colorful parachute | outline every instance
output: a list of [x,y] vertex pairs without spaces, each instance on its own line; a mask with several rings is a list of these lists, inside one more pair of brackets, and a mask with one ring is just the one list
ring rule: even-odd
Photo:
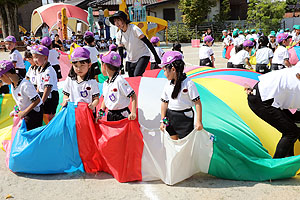
[[[217,69],[195,67],[189,68],[186,72],[195,83],[200,94],[203,108],[203,122],[205,131],[194,131],[184,139],[176,141],[171,140],[167,133],[163,133],[159,130],[160,112],[160,96],[164,85],[167,81],[162,70],[155,70],[147,71],[144,77],[136,77],[127,79],[138,95],[138,119],[134,121],[108,122],[104,120],[97,125],[94,124],[92,114],[85,103],[75,105],[71,103],[60,111],[54,119],[46,126],[26,132],[25,124],[20,122],[16,134],[4,141],[4,147],[7,151],[7,166],[14,172],[34,173],[42,174],[72,172],[78,170],[89,172],[104,171],[110,173],[120,182],[139,180],[147,181],[160,179],[170,185],[180,182],[198,172],[202,172],[226,179],[260,181],[286,178],[295,176],[300,167],[300,156],[296,156],[279,159],[271,159],[281,134],[254,114],[247,105],[247,96],[243,90],[244,83],[253,86],[258,80],[259,73],[237,69]],[[298,142],[295,146],[295,153],[299,154],[300,147]],[[2,129],[0,135],[6,131]]]

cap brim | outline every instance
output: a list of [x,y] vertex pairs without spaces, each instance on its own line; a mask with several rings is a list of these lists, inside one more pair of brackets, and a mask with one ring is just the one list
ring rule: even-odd
[[[108,18],[110,19],[109,20],[111,24],[116,25],[114,23],[114,19],[117,18],[123,18],[119,16],[112,16]],[[126,19],[126,24],[130,24],[132,22],[130,20]]]

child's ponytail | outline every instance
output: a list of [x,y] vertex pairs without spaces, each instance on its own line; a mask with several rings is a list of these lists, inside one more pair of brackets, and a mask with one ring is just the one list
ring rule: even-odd
[[174,61],[171,65],[172,66],[176,69],[177,77],[176,83],[173,91],[171,96],[173,100],[177,98],[179,93],[181,89],[181,85],[182,81],[186,78],[186,76],[183,72],[185,64],[182,60],[178,60]]

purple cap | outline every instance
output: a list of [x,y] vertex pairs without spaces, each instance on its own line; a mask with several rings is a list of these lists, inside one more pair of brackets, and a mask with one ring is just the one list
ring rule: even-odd
[[31,53],[33,54],[37,54],[47,56],[49,56],[49,49],[46,47],[42,45],[34,45],[36,46],[32,46],[31,49]]
[[183,60],[183,56],[182,53],[181,53],[177,51],[169,51],[165,53],[164,54],[162,58],[162,63],[158,66],[163,67],[167,65],[170,64],[175,61],[178,60]]
[[276,38],[277,43],[279,43],[283,41],[284,40],[288,39],[289,38],[289,34],[285,33],[280,33]]
[[47,36],[43,38],[42,37],[41,44],[45,46],[50,46],[52,42],[51,38]]
[[204,43],[207,42],[211,42],[215,40],[211,37],[213,36],[208,35],[204,37]]
[[253,42],[250,40],[246,40],[243,42],[243,46],[246,47],[253,47],[254,46],[254,42]]
[[112,51],[109,51],[109,52],[105,54],[101,54],[100,57],[101,61],[104,63],[110,64],[116,67],[120,67],[121,63],[121,59],[120,55],[116,52]]
[[16,43],[16,38],[13,36],[10,36],[6,37],[4,41],[7,42],[11,42]]
[[85,60],[90,59],[90,54],[89,50],[83,47],[77,47],[77,49],[76,47],[71,55],[71,57],[70,61],[72,62],[81,61]]
[[117,49],[117,46],[115,44],[111,44],[109,47],[109,51],[111,51]]
[[160,41],[159,37],[152,37],[150,41],[152,43],[158,43]]
[[11,69],[15,67],[14,66],[12,62],[7,60],[2,60],[4,61],[0,61],[0,76],[1,76],[7,72]]
[[94,37],[94,34],[92,32],[88,31],[86,31],[84,35],[84,37],[89,36]]

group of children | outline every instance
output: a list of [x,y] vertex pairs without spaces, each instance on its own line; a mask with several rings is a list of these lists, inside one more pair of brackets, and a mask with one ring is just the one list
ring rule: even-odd
[[255,55],[256,61],[255,71],[263,74],[269,72],[273,70],[278,70],[287,67],[291,67],[289,60],[289,55],[287,47],[292,43],[292,47],[300,44],[300,36],[298,37],[300,33],[300,26],[296,25],[294,29],[293,33],[289,33],[289,29],[285,29],[286,33],[282,30],[277,33],[277,35],[275,31],[271,31],[270,35],[268,37],[263,35],[262,33],[257,34],[255,29],[251,29],[251,35],[247,29],[244,36],[242,31],[235,30],[231,35],[227,34],[227,30],[223,30],[223,42],[225,48],[231,45],[234,45],[230,52],[230,57],[227,64],[227,68],[232,68],[253,69],[250,63],[250,57]]
[[[83,102],[87,103],[89,108],[93,111],[96,122],[104,116],[107,108],[107,121],[117,121],[127,118],[130,120],[136,120],[137,98],[135,92],[124,78],[120,75],[121,57],[116,51],[117,47],[112,45],[107,53],[99,56],[99,52],[93,47],[94,35],[90,32],[86,32],[84,36],[87,46],[74,49],[70,59],[72,66],[63,87],[63,101],[62,106],[67,106],[68,102]],[[11,84],[11,91],[16,104],[10,116],[16,116],[21,119],[24,118],[28,130],[42,126],[43,121],[47,124],[55,115],[59,99],[57,84],[59,77],[59,72],[55,66],[57,64],[56,60],[60,56],[55,53],[51,54],[51,38],[45,36],[41,41],[42,45],[36,45],[31,47],[25,54],[25,58],[32,65],[26,74],[19,68],[18,61],[23,63],[23,59],[17,60],[22,55],[13,56],[10,61],[6,60],[0,61],[0,79],[2,83]],[[192,108],[195,104],[197,113],[197,120],[196,127],[199,131],[203,128],[202,121],[202,115],[200,97],[195,85],[183,72],[185,66],[182,54],[177,51],[172,51],[164,53],[157,45],[159,38],[152,38],[151,40],[163,61],[161,65],[153,62],[153,68],[162,67],[166,76],[169,81],[165,86],[161,99],[162,103],[161,110],[161,124],[160,128],[164,131],[165,127],[173,139],[183,138],[194,129],[194,112]],[[103,89],[103,101],[97,114],[95,109],[99,103],[100,92],[95,76],[98,72],[109,78],[104,82]],[[14,36],[10,36],[5,39],[7,49],[11,50],[11,54],[17,52],[14,48],[16,42]],[[98,66],[98,56],[101,61],[101,67]],[[131,99],[132,104],[131,111],[128,107]]]

